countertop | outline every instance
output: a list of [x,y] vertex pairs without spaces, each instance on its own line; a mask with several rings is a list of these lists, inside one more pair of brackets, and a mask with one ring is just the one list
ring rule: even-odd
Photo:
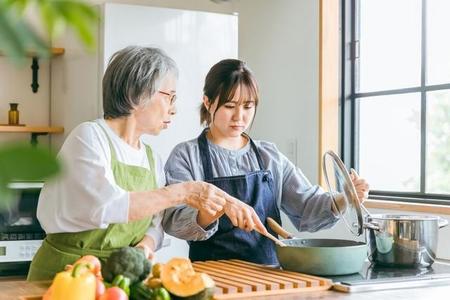
[[[317,292],[309,292],[301,294],[246,298],[246,300],[271,300],[278,299],[289,300],[320,299],[325,300],[329,299],[366,300],[384,300],[393,299],[404,300],[449,299],[450,291],[450,286],[433,287],[379,291],[355,293],[350,294],[333,291],[332,290]],[[0,300],[18,300],[22,296],[26,295],[30,296],[37,295],[42,295],[48,286],[50,282],[28,282],[23,279],[6,279],[0,281]]]

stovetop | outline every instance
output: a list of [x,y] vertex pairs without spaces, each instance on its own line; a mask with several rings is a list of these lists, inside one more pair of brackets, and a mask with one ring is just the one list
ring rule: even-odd
[[419,287],[446,284],[450,284],[450,263],[436,262],[429,268],[413,268],[391,267],[380,266],[367,261],[360,272],[356,274],[329,277],[335,284],[334,288],[341,291],[348,292],[368,291],[375,290],[401,288]]

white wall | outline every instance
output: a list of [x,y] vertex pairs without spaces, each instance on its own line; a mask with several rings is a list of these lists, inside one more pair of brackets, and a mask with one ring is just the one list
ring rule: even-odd
[[[58,148],[62,143],[69,132],[78,124],[84,121],[95,119],[101,116],[101,104],[95,99],[100,99],[101,85],[102,64],[100,62],[99,57],[103,57],[103,53],[87,53],[71,32],[70,31],[53,44],[66,48],[66,52],[62,58],[53,62],[52,75],[52,94],[51,109],[52,123],[56,125],[63,125],[66,131],[64,135],[56,136],[52,137],[52,145]],[[90,2],[96,5],[99,5],[106,2],[155,6],[206,11],[228,13],[232,12],[230,3],[216,4],[208,0],[196,0],[186,1],[180,0],[148,1],[131,1],[127,0],[117,1],[91,0]],[[98,32],[99,36],[103,32]]]
[[259,107],[253,128],[251,132],[254,137],[271,141],[277,144],[280,150],[291,158],[295,157],[288,150],[288,140],[297,141],[297,159],[296,163],[313,183],[317,183],[318,173],[318,86],[319,52],[318,37],[319,32],[318,13],[319,1],[307,0],[280,0],[276,1],[262,0],[243,0],[238,2],[239,22],[239,56],[246,61],[255,74],[260,86],[262,100]]

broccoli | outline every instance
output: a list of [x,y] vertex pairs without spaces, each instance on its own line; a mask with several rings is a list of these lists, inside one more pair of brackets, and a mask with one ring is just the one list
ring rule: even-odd
[[114,278],[118,275],[122,275],[130,279],[131,284],[144,280],[149,274],[151,270],[151,266],[150,261],[146,259],[143,251],[139,249],[132,247],[125,247],[112,252],[102,269],[102,274],[104,278],[107,282],[112,282]]

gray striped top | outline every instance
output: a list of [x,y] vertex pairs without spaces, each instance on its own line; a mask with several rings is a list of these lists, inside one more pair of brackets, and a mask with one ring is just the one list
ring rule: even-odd
[[[333,213],[331,207],[331,196],[320,187],[316,185],[312,185],[304,175],[301,170],[288,160],[276,147],[273,143],[262,141],[255,141],[266,169],[270,170],[274,178],[274,193],[279,209],[284,212],[299,231],[307,231],[312,232],[331,227],[339,220]],[[204,174],[197,139],[193,139],[179,144],[173,149],[166,163],[165,168],[166,182],[170,184],[193,180],[204,180]],[[242,175],[259,169],[256,155],[249,142],[245,147],[238,150],[231,150],[220,147],[208,140],[212,162],[213,176],[217,177]],[[197,210],[185,205],[166,209],[162,224],[165,231],[169,234],[187,240],[204,240],[214,234],[217,229],[217,222],[213,224],[206,230],[202,230],[196,222]]]

